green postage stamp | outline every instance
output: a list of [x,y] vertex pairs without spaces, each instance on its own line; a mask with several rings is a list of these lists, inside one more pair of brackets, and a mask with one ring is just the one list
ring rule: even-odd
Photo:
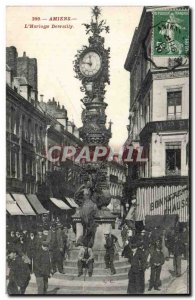
[[175,10],[157,10],[153,12],[153,56],[188,56],[189,52],[189,9],[183,10]]

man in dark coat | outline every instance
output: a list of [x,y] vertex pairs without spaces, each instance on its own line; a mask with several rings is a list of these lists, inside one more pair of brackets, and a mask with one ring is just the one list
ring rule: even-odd
[[58,224],[57,229],[55,224],[52,224],[51,233],[51,239],[49,247],[51,259],[52,267],[52,273],[53,273],[57,272],[57,268],[59,272],[63,274],[65,273],[63,269],[63,241],[61,228],[60,228]]
[[7,237],[7,242],[6,240],[7,244],[7,250],[10,252],[15,249],[15,244],[16,246],[17,239],[15,235],[15,231],[14,233],[13,229]]
[[121,256],[127,258],[130,264],[133,253],[131,249],[131,237],[129,237],[127,243],[126,241],[126,245],[125,245],[123,250]]
[[38,289],[38,294],[42,295],[47,293],[48,285],[48,279],[50,276],[51,271],[50,254],[49,256],[48,242],[43,240],[41,249],[40,249],[35,258],[34,265],[34,272],[36,277],[36,281]]
[[35,238],[36,249],[36,253],[40,251],[39,250],[42,248],[43,236],[43,229],[40,225],[37,229],[37,234]]
[[158,242],[162,244],[162,236],[161,229],[158,227],[156,225],[152,231],[150,238],[150,253],[152,254],[153,251],[155,251],[156,243]]
[[181,242],[182,240],[183,249],[184,259],[188,259],[189,243],[189,233],[186,227],[184,227],[182,232],[181,235]]
[[111,273],[112,275],[116,274],[116,271],[114,265],[114,261],[115,243],[117,242],[117,238],[113,235],[107,232],[105,234],[105,238],[106,242],[104,246],[105,246],[106,252],[105,256],[104,257],[105,261],[106,269],[109,269],[110,267]]
[[31,273],[33,272],[33,268],[34,260],[36,253],[36,242],[35,237],[33,232],[30,232],[30,233],[27,243],[27,256],[29,257],[30,261],[30,267]]
[[162,267],[163,263],[164,265],[165,259],[163,253],[159,244],[158,245],[157,243],[156,248],[152,254],[151,255],[150,261],[151,271],[150,277],[149,292],[154,287],[155,290],[161,290],[159,289],[160,283],[160,275]]
[[14,250],[13,252],[9,254],[8,259],[8,263],[10,268],[8,289],[8,294],[12,295],[17,294],[25,294],[25,292],[30,280],[30,276],[29,261],[27,257],[25,256],[21,256]]
[[173,248],[173,255],[174,253],[173,263],[175,275],[178,277],[181,276],[181,259],[183,252],[183,247],[182,242],[180,238],[179,234],[176,234]]
[[131,245],[132,252],[133,252],[131,260],[131,266],[128,274],[129,280],[127,292],[127,294],[142,294],[144,293],[145,285],[145,275],[146,263],[146,259],[145,254],[142,248],[142,244],[140,240],[133,239]]

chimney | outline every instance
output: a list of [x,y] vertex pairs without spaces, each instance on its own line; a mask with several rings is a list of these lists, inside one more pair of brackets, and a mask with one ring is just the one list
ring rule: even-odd
[[23,53],[23,57],[26,57],[26,52],[24,51]]
[[44,95],[42,93],[40,96],[40,101],[43,102]]

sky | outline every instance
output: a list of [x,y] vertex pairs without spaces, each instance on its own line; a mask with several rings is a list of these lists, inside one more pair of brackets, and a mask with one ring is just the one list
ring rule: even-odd
[[[39,95],[44,94],[44,102],[54,97],[60,104],[65,106],[68,112],[69,120],[74,120],[77,127],[82,126],[81,118],[82,104],[80,101],[85,95],[80,90],[81,84],[80,80],[76,79],[73,67],[74,56],[84,45],[88,46],[88,37],[85,32],[85,27],[81,25],[84,23],[90,23],[91,17],[91,7],[87,6],[78,7],[62,6],[8,6],[6,10],[6,46],[16,46],[19,56],[22,56],[24,51],[31,58],[37,58],[38,66],[38,89]],[[130,90],[129,77],[130,74],[124,69],[124,65],[130,45],[136,26],[138,26],[143,7],[118,6],[108,7],[101,7],[102,12],[101,19],[105,19],[110,28],[110,34],[102,33],[105,38],[105,48],[111,47],[110,70],[110,85],[106,85],[106,89],[105,102],[109,104],[106,110],[107,118],[107,123],[111,119],[113,123],[112,128],[112,138],[109,143],[113,148],[117,149],[124,143],[127,138],[127,132]],[[28,24],[41,25],[72,25],[72,28],[29,28]],[[49,17],[70,17],[72,21],[49,21]],[[40,18],[39,22],[36,18]]]

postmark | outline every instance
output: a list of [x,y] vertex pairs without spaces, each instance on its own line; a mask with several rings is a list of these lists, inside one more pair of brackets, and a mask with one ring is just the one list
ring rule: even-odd
[[155,10],[153,13],[153,43],[152,52],[153,56],[188,56],[189,52],[189,9],[184,10],[172,9],[170,10]]

